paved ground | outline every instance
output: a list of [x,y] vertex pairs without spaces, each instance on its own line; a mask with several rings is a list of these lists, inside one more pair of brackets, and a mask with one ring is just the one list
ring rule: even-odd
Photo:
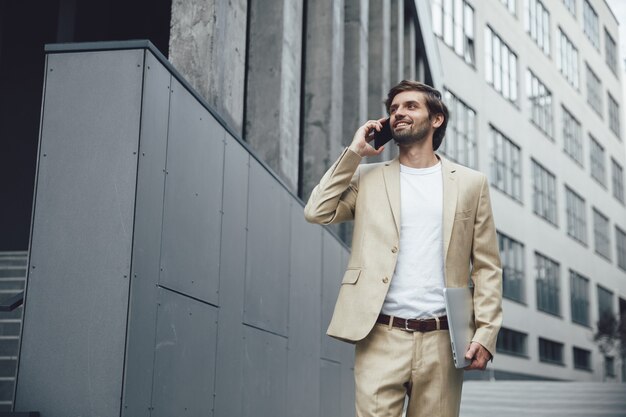
[[461,407],[461,417],[626,417],[626,384],[602,383],[524,381],[499,381],[495,382],[477,381],[465,381],[463,388],[463,393]]

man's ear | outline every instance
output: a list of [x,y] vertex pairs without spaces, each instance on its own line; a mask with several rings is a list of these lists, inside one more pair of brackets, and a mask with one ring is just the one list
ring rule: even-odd
[[431,124],[433,128],[437,129],[438,128],[443,124],[444,120],[444,115],[441,113],[436,113],[431,120]]

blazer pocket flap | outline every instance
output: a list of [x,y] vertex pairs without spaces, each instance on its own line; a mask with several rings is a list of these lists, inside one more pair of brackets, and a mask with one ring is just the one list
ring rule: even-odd
[[342,284],[354,284],[357,282],[362,271],[361,269],[347,269],[343,277]]

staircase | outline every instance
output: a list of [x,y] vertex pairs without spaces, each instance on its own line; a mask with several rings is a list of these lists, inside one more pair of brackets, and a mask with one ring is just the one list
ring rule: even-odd
[[[11,411],[16,375],[17,358],[19,346],[23,307],[21,306],[10,312],[0,312],[0,411]],[[27,268],[27,251],[21,252],[0,252],[0,300],[5,300],[23,291],[25,287]]]

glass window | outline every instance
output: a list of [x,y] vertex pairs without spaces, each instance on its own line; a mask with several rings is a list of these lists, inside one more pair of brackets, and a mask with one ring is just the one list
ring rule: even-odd
[[615,159],[611,158],[612,166],[612,180],[613,196],[620,202],[624,203],[624,195],[623,172],[623,168]]
[[505,98],[513,103],[517,103],[517,56],[488,25],[485,29],[486,73],[486,81],[499,93]]
[[616,240],[616,249],[617,255],[618,267],[625,271],[626,271],[626,232],[616,226],[615,228]]
[[576,0],[563,0],[564,5],[573,16],[576,17]]
[[459,55],[464,61],[473,66],[475,65],[474,40],[474,10],[465,0],[433,0],[432,5],[432,12],[433,28],[435,35],[439,37]]
[[550,363],[558,364],[563,365],[563,344],[561,343],[542,338],[539,338],[539,351],[540,361]]
[[580,348],[574,346],[573,348],[574,368],[582,370],[590,371],[592,370],[591,365],[591,351]]
[[502,327],[498,335],[496,347],[496,351],[502,353],[520,356],[527,356],[527,334],[503,327]]
[[594,232],[594,244],[595,252],[610,261],[611,259],[609,227],[609,219],[594,207],[593,210]]
[[606,187],[606,177],[605,154],[604,147],[597,142],[594,137],[590,135],[590,153],[591,175],[598,183],[605,187]]
[[602,86],[601,82],[599,78],[591,69],[587,63],[586,68],[587,102],[598,115],[602,118],[603,116],[602,90]]
[[490,126],[491,145],[491,184],[496,188],[517,200],[521,202],[522,198],[521,171],[521,152],[519,147],[509,139],[492,126]]
[[557,67],[566,79],[575,89],[579,89],[578,58],[578,51],[577,49],[565,34],[559,26],[557,37],[557,50],[558,54],[557,63]]
[[621,140],[620,127],[620,111],[618,102],[613,97],[609,92],[608,95],[608,106],[609,122],[609,126],[612,132]]
[[542,311],[556,315],[560,315],[560,267],[557,262],[537,252],[535,254],[536,279],[537,299],[537,308]]
[[572,159],[580,165],[583,166],[583,150],[582,131],[580,122],[564,107],[562,107],[563,117],[563,126],[564,150]]
[[599,28],[599,22],[598,15],[590,4],[588,0],[583,0],[583,26],[584,32],[595,48],[598,49],[600,48]]
[[607,316],[608,315],[612,316],[614,314],[613,307],[613,292],[597,284],[598,302],[598,311],[599,317]]
[[587,240],[586,217],[585,200],[579,195],[567,186],[565,186],[567,223],[567,234],[581,243],[586,244]]
[[527,70],[527,93],[530,104],[531,114],[531,121],[541,130],[552,139],[553,133],[552,94],[540,80],[529,70]]
[[476,137],[475,133],[476,127],[476,116],[474,110],[469,107],[448,90],[444,88],[444,98],[447,105],[450,110],[450,118],[447,128],[445,138],[439,149],[441,153],[458,163],[475,169],[477,168]]
[[556,177],[533,159],[531,161],[532,167],[533,189],[533,212],[558,227],[557,218],[556,183]]
[[550,54],[550,33],[549,14],[541,1],[537,0],[525,0],[525,27],[526,31],[545,54],[549,56]]
[[578,273],[570,269],[571,310],[572,321],[585,326],[589,326],[590,322],[589,317],[589,279]]
[[615,372],[615,368],[614,357],[610,356],[605,356],[605,373],[606,377],[608,377],[612,378],[616,376]]
[[616,43],[612,36],[611,36],[605,27],[605,48],[606,62],[609,67],[613,73],[617,75],[617,48]]
[[521,302],[525,302],[524,287],[525,275],[524,248],[523,244],[505,235],[498,231],[497,233],[502,265],[503,283],[503,296],[510,299]]

